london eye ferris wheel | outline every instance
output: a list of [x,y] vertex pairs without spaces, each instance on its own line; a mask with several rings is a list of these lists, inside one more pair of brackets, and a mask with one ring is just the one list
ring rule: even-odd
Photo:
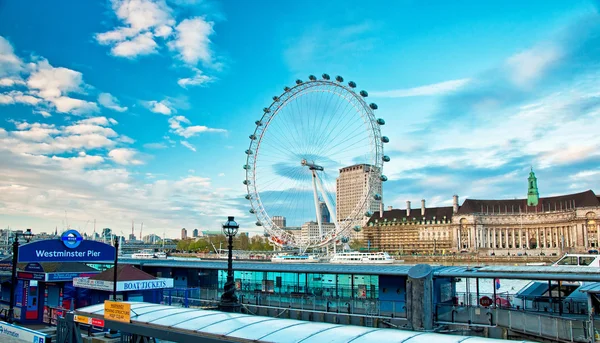
[[[373,204],[382,201],[380,182],[388,180],[382,173],[383,163],[391,160],[383,152],[383,143],[389,142],[388,138],[381,135],[380,126],[386,124],[384,120],[375,118],[374,111],[378,108],[376,104],[365,102],[369,94],[365,91],[355,92],[356,84],[351,81],[346,84],[340,75],[332,79],[324,73],[320,80],[311,74],[308,81],[296,80],[294,87],[285,87],[282,94],[274,97],[270,106],[264,108],[262,117],[255,122],[256,128],[250,136],[250,145],[246,151],[245,178],[244,183],[247,189],[246,199],[251,203],[250,213],[256,214],[256,225],[264,228],[265,234],[274,245],[305,249],[320,247],[341,241],[347,241],[353,230],[359,231],[365,218],[371,216]],[[340,169],[350,166],[363,166],[361,178],[348,185],[340,177]],[[294,234],[304,225],[310,227],[305,234]]]

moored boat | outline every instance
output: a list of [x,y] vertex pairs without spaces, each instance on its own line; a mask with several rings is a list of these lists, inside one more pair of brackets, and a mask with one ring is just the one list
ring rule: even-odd
[[320,258],[318,256],[314,255],[302,254],[298,255],[282,253],[276,255],[271,258],[271,262],[278,263],[315,263],[320,262]]
[[343,252],[334,254],[329,263],[348,264],[390,264],[394,263],[394,260],[388,253],[384,252],[363,253],[359,252]]

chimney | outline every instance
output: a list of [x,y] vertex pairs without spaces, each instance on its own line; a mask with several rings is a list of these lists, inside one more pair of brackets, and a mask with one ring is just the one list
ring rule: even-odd
[[379,209],[380,218],[384,217],[383,216],[384,209],[384,205],[382,201],[380,204],[380,211]]
[[387,209],[387,211],[392,211],[393,207],[392,206],[388,206]]
[[424,216],[425,216],[425,199],[422,199],[421,202],[421,215]]
[[455,215],[458,211],[459,206],[458,204],[459,202],[458,195],[453,195],[453,212]]
[[410,201],[406,201],[406,216],[409,217],[410,217],[411,203]]

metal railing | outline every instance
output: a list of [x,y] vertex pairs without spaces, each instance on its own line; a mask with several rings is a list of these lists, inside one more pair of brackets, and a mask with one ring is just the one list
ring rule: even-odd
[[[406,318],[405,302],[367,299],[323,297],[312,295],[286,294],[275,294],[259,292],[238,291],[235,293],[242,304],[299,310],[328,312],[332,313],[363,314],[376,313],[384,317],[393,318]],[[197,288],[193,289],[164,289],[162,303],[169,305],[187,307],[201,307],[213,305],[219,301],[223,290],[206,288]]]
[[471,326],[503,327],[516,332],[557,341],[568,342],[589,342],[590,331],[588,326],[589,324],[587,316],[555,316],[534,312],[530,312],[506,308],[491,308],[471,306],[436,305],[435,319],[437,324],[446,325],[457,325],[461,324]]
[[[524,296],[515,294],[511,294],[507,292],[496,292],[496,304],[490,306],[493,307],[531,312],[539,312],[559,314],[587,315],[587,300],[583,299],[579,300],[575,299],[563,298],[559,300],[557,297],[538,296]],[[477,294],[473,292],[468,293],[460,292],[456,292],[456,306],[466,306],[483,307],[479,305],[479,299],[485,296],[489,297],[493,302],[494,297],[494,293],[481,293]]]

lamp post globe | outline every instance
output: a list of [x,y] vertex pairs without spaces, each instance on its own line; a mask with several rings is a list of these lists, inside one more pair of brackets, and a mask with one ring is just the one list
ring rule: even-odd
[[235,221],[233,216],[229,216],[227,221],[222,226],[223,232],[228,238],[228,264],[227,277],[223,293],[218,307],[223,311],[232,312],[238,312],[240,307],[237,297],[235,294],[235,285],[232,264],[232,258],[233,238],[237,233],[239,229],[239,225]]
[[222,225],[223,231],[224,234],[228,237],[232,237],[236,235],[239,229],[239,225],[236,223],[233,216],[229,216],[227,221]]

